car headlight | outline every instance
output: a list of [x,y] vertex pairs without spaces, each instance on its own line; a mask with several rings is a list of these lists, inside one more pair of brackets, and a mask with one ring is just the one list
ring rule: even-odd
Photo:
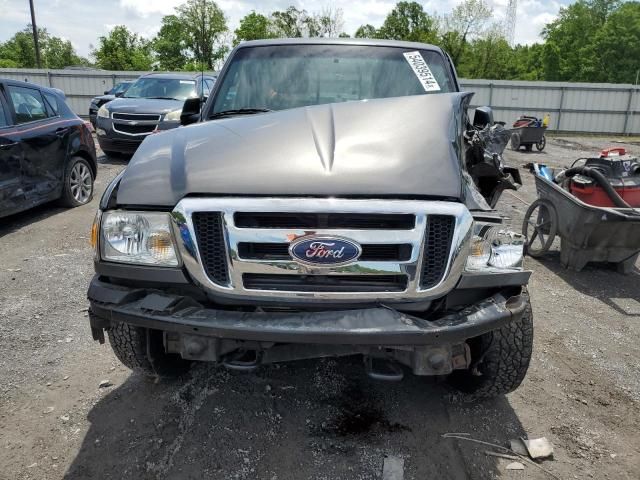
[[179,262],[176,252],[174,239],[171,227],[169,214],[157,212],[140,212],[113,211],[103,213],[101,225],[101,236],[100,240],[101,256],[103,260],[125,263],[164,266],[178,266]]
[[516,269],[521,270],[523,266],[523,261],[525,238],[523,235],[510,231],[498,226],[480,223],[474,223],[474,235],[472,238],[470,253],[466,263],[465,271],[485,271],[511,269]]
[[165,115],[163,121],[172,122],[179,122],[182,111],[182,109],[178,109],[178,110],[171,111],[166,114]]
[[97,116],[101,118],[109,118],[110,116],[110,112],[106,105],[103,105],[98,109]]

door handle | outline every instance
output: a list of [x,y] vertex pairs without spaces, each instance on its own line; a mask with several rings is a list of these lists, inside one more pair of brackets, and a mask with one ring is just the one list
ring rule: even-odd
[[58,136],[63,136],[69,129],[69,127],[60,127],[55,130],[55,134]]

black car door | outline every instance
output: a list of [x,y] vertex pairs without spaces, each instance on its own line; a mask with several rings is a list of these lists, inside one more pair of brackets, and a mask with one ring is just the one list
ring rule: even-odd
[[22,145],[22,163],[21,167],[23,187],[28,200],[36,202],[44,197],[55,197],[60,191],[66,154],[64,141],[66,132],[69,128],[68,122],[60,118],[46,103],[40,89],[10,84],[6,86],[7,97],[14,111],[15,122]]
[[18,208],[24,201],[21,174],[21,147],[17,131],[12,125],[12,119],[7,105],[4,100],[2,89],[0,85],[0,217],[11,213]]

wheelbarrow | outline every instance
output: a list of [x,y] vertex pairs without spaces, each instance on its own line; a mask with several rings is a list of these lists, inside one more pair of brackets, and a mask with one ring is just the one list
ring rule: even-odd
[[528,240],[527,254],[535,258],[543,256],[551,247],[557,235],[561,240],[560,261],[565,268],[580,271],[590,262],[608,262],[616,264],[617,270],[624,274],[631,273],[640,254],[640,209],[600,207],[586,204],[554,182],[551,175],[537,164],[532,165],[538,197],[529,207],[525,214],[522,230]]
[[522,126],[511,129],[511,135],[510,142],[512,150],[517,151],[523,146],[527,151],[531,151],[534,144],[538,151],[544,150],[546,143],[546,138],[544,134],[547,128],[544,126]]

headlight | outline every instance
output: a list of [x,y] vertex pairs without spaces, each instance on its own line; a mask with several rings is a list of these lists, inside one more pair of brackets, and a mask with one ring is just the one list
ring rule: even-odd
[[167,113],[164,117],[163,121],[172,122],[179,122],[182,111],[182,109],[178,109]]
[[101,118],[109,118],[110,116],[110,112],[106,106],[105,104],[98,109],[97,116]]
[[479,223],[474,224],[474,234],[471,244],[471,250],[466,265],[466,271],[486,271],[508,269],[522,269],[525,239],[523,235],[509,231],[501,227]]
[[156,212],[137,212],[114,211],[103,213],[102,218],[100,247],[102,259],[116,262],[164,266],[178,266],[178,260],[175,248],[175,244],[171,228],[169,214]]

